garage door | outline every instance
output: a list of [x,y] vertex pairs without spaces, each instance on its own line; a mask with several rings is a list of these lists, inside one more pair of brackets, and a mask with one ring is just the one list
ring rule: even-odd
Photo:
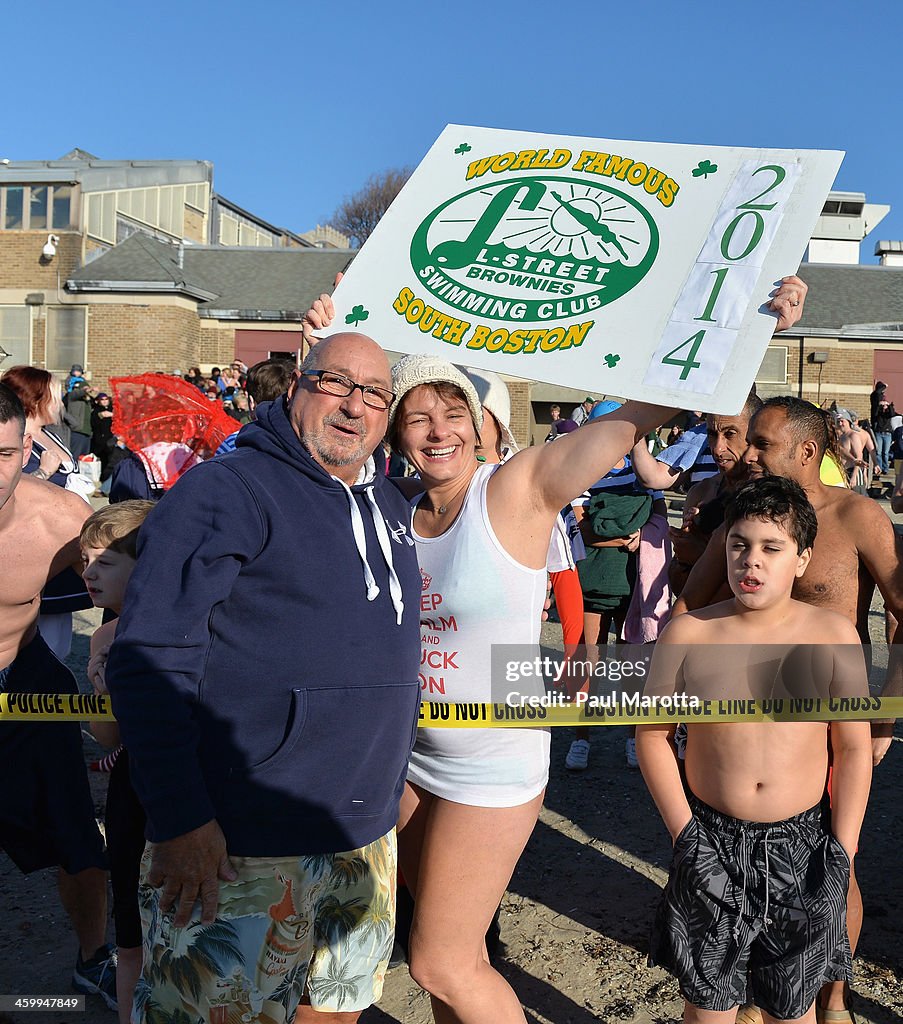
[[[894,402],[898,411],[903,411],[903,347],[895,349],[875,349],[874,354],[874,381],[881,380],[888,384],[887,393],[888,397]],[[861,415],[868,415],[868,409],[865,407]]]
[[302,335],[300,331],[245,330],[237,329],[235,333],[236,357],[246,363],[249,367],[272,356],[287,356],[295,360],[297,350],[302,346]]

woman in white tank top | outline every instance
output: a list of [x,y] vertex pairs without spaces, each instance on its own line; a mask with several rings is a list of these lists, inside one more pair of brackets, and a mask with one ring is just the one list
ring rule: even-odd
[[[492,643],[537,645],[546,583],[546,561],[550,537],[559,510],[615,465],[637,440],[671,416],[671,410],[634,403],[556,442],[522,451],[501,465],[486,464],[479,452],[482,411],[471,381],[447,361],[420,355],[403,358],[392,371],[397,398],[390,413],[389,440],[420,473],[413,499],[413,528],[422,574],[421,615],[422,660],[421,679],[424,699],[489,703]],[[525,1018],[516,994],[486,960],[483,937],[537,819],[548,774],[548,733],[541,730],[418,730],[399,820],[399,855],[406,882],[416,897],[409,957],[411,976],[431,994],[436,1022],[524,1024]]]

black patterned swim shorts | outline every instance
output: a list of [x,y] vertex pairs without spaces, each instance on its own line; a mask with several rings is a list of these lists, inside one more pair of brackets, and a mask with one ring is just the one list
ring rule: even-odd
[[676,977],[685,1000],[702,1010],[725,1011],[750,999],[775,1018],[787,1020],[805,1015],[825,980],[851,980],[851,956],[846,930],[846,903],[851,863],[843,847],[830,831],[830,810],[820,805],[784,821],[763,823],[739,820],[723,814],[694,798],[690,800],[693,817],[675,841],[669,878],[654,922],[649,963],[664,967]]

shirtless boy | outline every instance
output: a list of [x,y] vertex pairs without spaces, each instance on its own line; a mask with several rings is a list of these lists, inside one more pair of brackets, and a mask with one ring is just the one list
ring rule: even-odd
[[[845,903],[850,871],[867,802],[871,772],[871,741],[867,722],[832,722],[833,804],[829,811],[822,800],[828,767],[827,723],[689,724],[685,765],[690,798],[685,795],[669,740],[672,726],[639,726],[636,744],[645,780],[675,844],[670,876],[656,921],[650,959],[675,973],[686,1001],[685,1020],[697,1024],[728,1024],[745,998],[748,974],[751,993],[767,1021],[815,1021],[815,999],[825,979],[850,980],[851,958],[845,923]],[[789,651],[798,645],[824,644],[825,677],[832,695],[867,694],[866,674],[855,627],[843,615],[794,600],[790,592],[810,564],[817,525],[814,511],[800,486],[787,479],[765,477],[741,488],[726,514],[726,569],[733,598],[673,620],[658,643],[650,683],[655,692],[694,691],[699,667],[712,662],[712,645],[780,645]]]
[[[843,614],[856,628],[863,644],[869,644],[868,616],[876,583],[887,607],[898,621],[903,617],[903,573],[890,520],[877,503],[844,488],[827,485],[820,480],[820,467],[830,439],[824,413],[809,403],[791,396],[769,399],[750,421],[744,460],[752,480],[762,476],[782,476],[796,481],[806,492],[818,518],[818,534],[806,574],[794,581],[792,596],[799,601]],[[723,596],[727,581],[724,550],[725,532],[723,527],[714,533],[704,555],[698,560],[673,611],[673,617],[709,605]],[[862,923],[862,900],[853,872],[848,901],[848,925],[851,945],[854,953]],[[893,723],[872,723],[873,765],[880,763],[891,743]],[[821,996],[822,1006],[833,1015],[845,1013],[847,996],[842,985],[834,985]],[[885,693],[895,684],[889,672]],[[892,640],[898,644],[903,638],[898,631]]]
[[[104,943],[106,928],[106,860],[89,790],[78,722],[0,722],[0,750],[5,764],[4,784],[0,801],[0,845],[24,873],[59,864],[58,884],[61,899],[81,946],[72,983],[81,991],[98,993],[115,1009],[114,954]],[[52,484],[22,476],[22,468],[31,454],[31,437],[25,434],[25,415],[18,397],[0,382],[0,563],[5,567],[0,579],[0,690],[7,692],[78,692],[74,677],[51,652],[36,629],[42,589],[49,580],[70,564],[80,572],[79,529],[91,510],[80,497]]]

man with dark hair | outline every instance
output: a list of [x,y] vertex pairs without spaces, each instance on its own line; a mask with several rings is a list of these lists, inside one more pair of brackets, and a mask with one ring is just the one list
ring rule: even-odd
[[[259,362],[250,368],[247,375],[247,393],[250,400],[250,409],[252,420],[256,417],[256,407],[266,402],[274,401],[286,394],[292,382],[296,367],[292,360],[282,357],[276,357]],[[238,429],[221,442],[215,454],[219,456],[234,450]]]
[[[96,823],[82,748],[80,722],[0,722],[0,751],[4,764],[4,782],[0,799],[0,845],[24,873],[57,865],[60,898],[76,933],[80,947],[72,982],[79,991],[98,993],[115,1010],[115,952],[106,945],[106,863],[103,842]],[[31,454],[32,438],[25,433],[25,414],[17,395],[0,382],[0,563],[5,567],[0,579],[0,692],[78,693],[75,677],[51,652],[37,630],[40,595],[47,581],[69,566],[80,572],[79,530],[92,509],[74,493],[21,474]]]
[[[713,532],[722,523],[725,506],[731,496],[748,478],[746,465],[743,461],[749,421],[762,405],[753,385],[741,412],[735,415],[708,414],[706,418],[706,432],[708,448],[717,470],[716,475],[706,477],[691,486],[685,500],[681,528],[671,528],[670,533],[674,554],[669,571],[669,581],[674,595],[679,596],[693,566],[702,555]],[[641,462],[648,450],[639,453]]]
[[275,400],[285,394],[291,385],[296,367],[292,360],[282,357],[275,357],[264,360],[253,365],[247,373],[247,390],[255,405]]
[[[750,421],[743,461],[752,480],[767,475],[788,477],[804,488],[818,516],[818,533],[807,572],[794,583],[793,596],[798,600],[841,613],[854,624],[864,645],[869,643],[868,618],[873,593],[877,584],[888,610],[900,621],[903,616],[903,575],[891,520],[876,503],[847,489],[824,484],[820,478],[820,466],[831,439],[825,414],[810,403],[788,395],[769,399]],[[702,557],[697,561],[673,610],[673,616],[711,605],[728,593],[724,526],[715,531]],[[851,948],[855,951],[862,920],[862,903],[855,876],[851,875],[847,918]],[[877,765],[888,750],[893,732],[893,723],[873,723],[873,761]],[[842,1014],[845,1008],[844,986],[836,984],[822,998],[821,1009]],[[892,642],[903,643],[903,632],[898,626]],[[887,687],[897,684],[889,671]]]

